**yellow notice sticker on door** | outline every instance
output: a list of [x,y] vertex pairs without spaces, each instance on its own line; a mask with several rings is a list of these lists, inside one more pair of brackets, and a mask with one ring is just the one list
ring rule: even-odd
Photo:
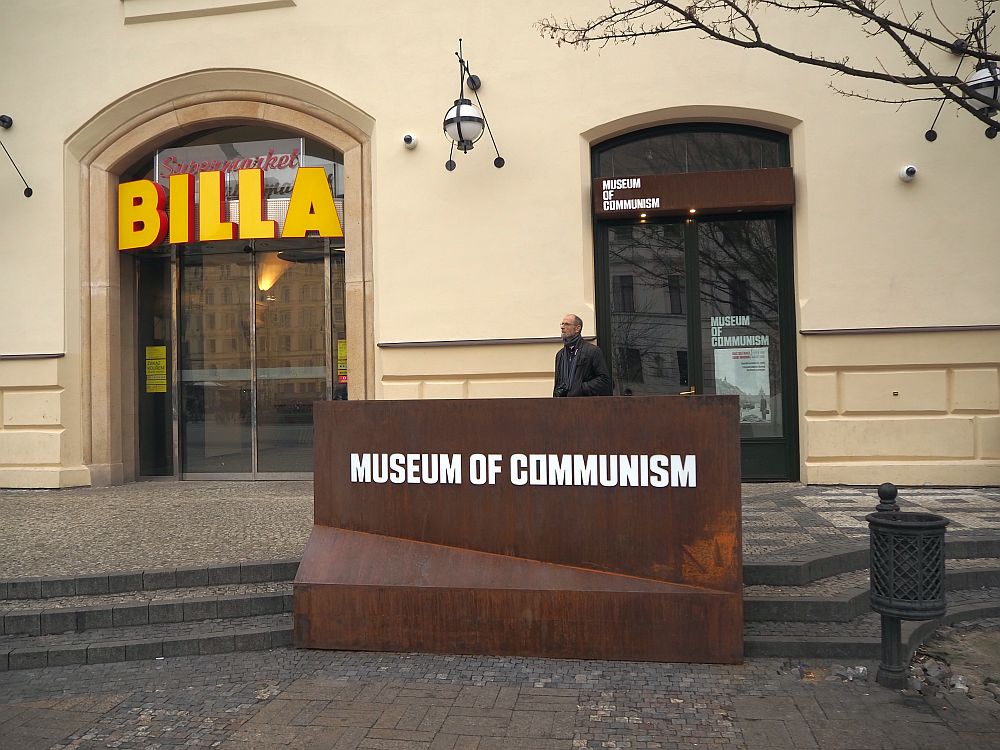
[[146,393],[167,393],[167,377],[166,346],[145,346],[145,361]]
[[347,340],[338,340],[337,345],[337,363],[338,383],[342,384],[346,384],[348,380],[347,369]]

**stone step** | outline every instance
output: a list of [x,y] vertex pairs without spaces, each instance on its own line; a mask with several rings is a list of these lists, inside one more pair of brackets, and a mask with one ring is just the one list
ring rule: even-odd
[[[870,660],[880,659],[881,641],[881,616],[870,610],[848,621],[772,622],[746,622],[744,630],[745,655],[755,657],[825,658],[842,659],[852,658]],[[906,659],[938,626],[981,617],[995,617],[1000,615],[1000,586],[949,592],[948,608],[944,618],[915,622],[902,622],[903,645],[909,650]]]
[[8,636],[23,635],[42,636],[63,633],[168,623],[194,622],[202,620],[229,619],[278,614],[292,611],[292,584],[288,582],[268,582],[264,583],[162,590],[155,592],[132,592],[114,595],[64,597],[41,600],[10,600],[0,603],[0,645]]
[[[29,578],[0,582],[0,670],[270,648],[291,644],[292,581],[299,561],[244,562],[198,568],[176,568],[60,578]],[[747,656],[878,659],[880,648],[879,617],[868,608],[868,545],[827,549],[796,559],[749,562],[745,567],[745,635]],[[904,641],[911,651],[940,624],[1000,614],[1000,535],[954,536],[946,540],[948,612],[943,620],[904,624]]]
[[[778,586],[758,585],[744,586],[744,617],[747,622],[776,621],[810,622],[815,621],[847,622],[869,611],[869,570],[859,570],[833,576],[800,586]],[[975,558],[973,559],[948,560],[946,566],[945,585],[947,591],[1000,587],[1000,558]]]
[[[8,600],[50,599],[77,596],[85,596],[275,581],[292,581],[297,571],[299,560],[274,560],[216,565],[201,567],[184,567],[92,574],[69,577],[29,577],[0,580],[0,607]],[[783,553],[772,559],[747,556],[744,560],[744,585],[800,586],[847,572],[868,569],[868,543],[806,550],[799,555]],[[946,553],[949,559],[1000,557],[1000,533],[954,534],[946,537]]]
[[93,574],[68,577],[30,577],[0,580],[0,600],[45,599],[73,596],[112,594],[180,588],[188,588],[274,581],[290,581],[294,579],[299,564],[299,560],[277,560],[273,561],[247,562],[199,567],[182,567]]
[[290,645],[292,641],[292,615],[283,613],[224,620],[220,619],[116,628],[107,630],[37,636],[6,636],[0,639],[0,671],[80,664],[89,664],[242,651],[265,650]]
[[[784,553],[757,558],[750,556],[744,558],[744,585],[802,586],[825,578],[859,570],[866,570],[869,566],[869,548],[867,539],[862,543],[832,546],[817,550],[813,545],[797,553]],[[1000,558],[1000,534],[990,533],[958,533],[945,535],[945,551],[947,559],[988,558]]]
[[[250,617],[125,626],[99,630],[48,635],[11,635],[0,637],[0,671],[64,665],[270,649],[290,645],[292,641],[292,615],[287,613]],[[747,622],[745,626],[745,652],[748,657],[822,658],[876,660],[880,654],[880,617],[870,611],[847,622],[820,621],[806,622]],[[1000,587],[950,592],[948,611],[943,618],[931,621],[903,623],[903,642],[909,656],[940,625],[984,617],[1000,617]]]
[[14,599],[0,600],[0,614],[30,610],[45,610],[68,607],[88,607],[151,602],[174,599],[184,599],[200,597],[212,597],[275,592],[290,593],[292,589],[292,581],[265,581],[254,583],[241,583],[191,587],[174,588],[91,595],[84,594],[40,599]]

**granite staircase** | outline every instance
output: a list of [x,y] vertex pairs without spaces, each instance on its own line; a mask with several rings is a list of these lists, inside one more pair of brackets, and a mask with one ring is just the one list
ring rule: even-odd
[[[292,584],[299,561],[290,560],[70,577],[34,578],[0,581],[0,671],[18,669],[271,649],[292,644]],[[752,657],[820,658],[878,660],[880,651],[879,618],[868,606],[868,544],[774,559],[747,559],[744,564],[745,654]],[[946,539],[948,612],[941,620],[903,624],[903,642],[911,652],[941,624],[1000,615],[1000,535],[955,535]]]
[[4,626],[0,640],[0,670],[123,661],[268,649],[292,644],[292,583],[299,561],[277,561],[192,568],[168,569],[62,578],[27,578],[0,582],[0,617]]
[[[880,616],[869,607],[869,549],[866,543],[827,550],[795,559],[746,560],[744,566],[745,655],[750,656],[876,660],[880,658]],[[910,654],[942,624],[1000,615],[1000,535],[949,534],[945,543],[946,567],[945,582],[948,611],[942,619],[902,623],[903,644]]]

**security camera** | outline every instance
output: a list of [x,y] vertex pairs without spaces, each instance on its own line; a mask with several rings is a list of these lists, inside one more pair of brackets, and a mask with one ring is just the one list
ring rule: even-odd
[[899,176],[900,179],[905,182],[910,182],[914,180],[918,173],[918,168],[913,165],[906,165],[900,169]]
[[417,139],[415,135],[409,134],[405,134],[402,139],[405,147],[410,150],[415,149],[417,145]]

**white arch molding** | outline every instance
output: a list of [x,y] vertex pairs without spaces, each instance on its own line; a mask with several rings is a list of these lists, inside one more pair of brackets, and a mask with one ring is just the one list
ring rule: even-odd
[[374,396],[374,358],[371,223],[371,137],[375,123],[371,116],[330,92],[305,81],[266,71],[245,69],[213,69],[192,72],[151,84],[114,102],[75,132],[66,142],[65,175],[66,279],[80,279],[78,289],[67,283],[67,353],[80,352],[82,449],[84,464],[90,469],[91,485],[101,486],[135,480],[137,470],[136,409],[137,356],[134,328],[135,310],[133,260],[117,251],[115,239],[118,174],[146,154],[184,134],[218,126],[263,123],[301,133],[344,153],[345,184],[344,211],[347,334],[352,353],[348,366],[352,398],[368,399]]
[[802,121],[794,117],[774,111],[724,105],[681,105],[631,114],[598,124],[581,133],[582,138],[589,148],[607,140],[632,132],[668,125],[687,123],[720,123],[748,125],[785,133],[791,136]]

